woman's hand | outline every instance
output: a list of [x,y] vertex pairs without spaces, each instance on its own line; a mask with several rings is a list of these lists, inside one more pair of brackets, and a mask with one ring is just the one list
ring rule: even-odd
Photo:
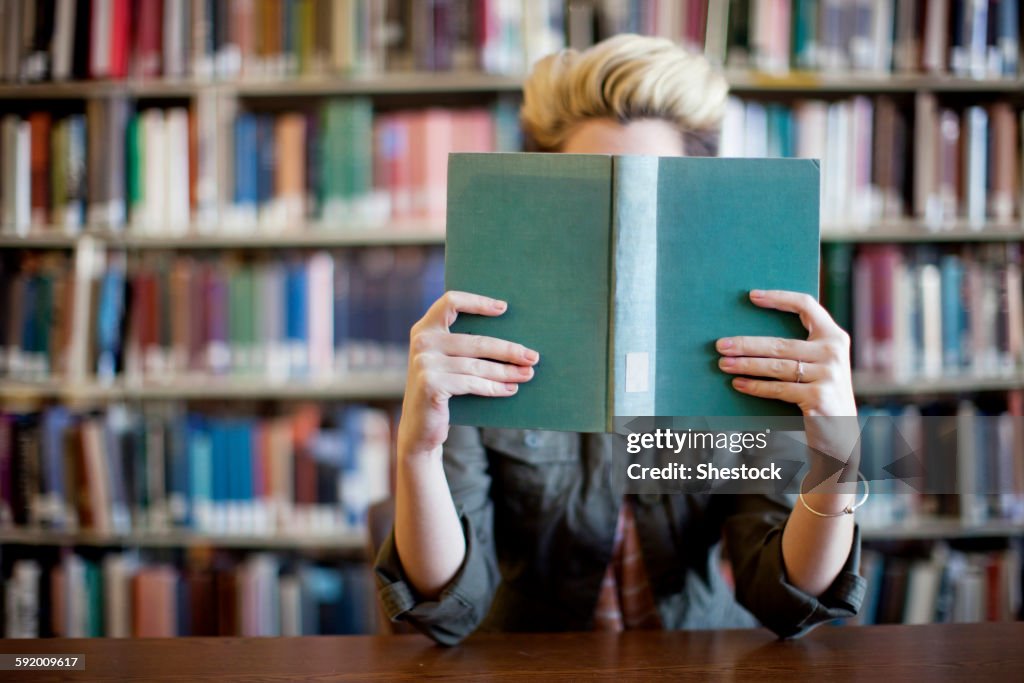
[[505,302],[466,292],[448,291],[432,305],[425,315],[411,328],[408,370],[401,420],[398,432],[398,451],[400,456],[431,453],[447,439],[449,424],[448,400],[453,396],[467,394],[494,397],[507,397],[516,394],[519,384],[533,378],[533,366],[539,359],[538,353],[519,344],[485,336],[449,333],[449,329],[461,312],[495,317],[503,314],[508,306]]
[[849,336],[814,298],[808,294],[777,290],[751,290],[750,299],[756,305],[798,314],[803,325],[809,331],[807,340],[746,336],[719,338],[716,347],[723,357],[719,360],[719,367],[727,373],[768,379],[735,378],[731,384],[740,392],[764,398],[775,399],[797,404],[805,417],[828,416],[853,416],[857,414],[852,385]]

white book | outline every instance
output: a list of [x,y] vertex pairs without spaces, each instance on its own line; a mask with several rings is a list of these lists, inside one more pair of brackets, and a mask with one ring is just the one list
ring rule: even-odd
[[186,30],[192,28],[186,24],[189,5],[189,0],[164,0],[163,35],[163,57],[162,61],[164,78],[180,78],[185,75],[186,53]]
[[30,124],[13,113],[3,117],[2,130],[3,168],[2,180],[3,232],[22,236],[28,233],[31,223],[31,171],[30,148]]
[[144,201],[141,230],[151,234],[164,234],[166,230],[167,211],[166,200],[168,162],[164,112],[160,109],[153,108],[144,111],[141,115],[142,136],[144,149],[142,164],[142,182]]
[[745,120],[745,106],[742,100],[734,96],[730,96],[727,98],[720,139],[719,156],[728,158],[744,156],[745,144],[744,140]]
[[288,575],[280,578],[279,583],[280,613],[280,635],[286,637],[293,637],[302,635],[302,606],[300,581],[295,575]]
[[188,233],[190,216],[189,193],[189,146],[188,113],[186,109],[178,107],[167,110],[165,123],[166,161],[165,191],[166,205],[166,228],[170,234],[181,235]]
[[61,81],[68,80],[71,76],[72,62],[76,16],[76,0],[57,0],[51,49],[52,60],[51,67],[51,78],[55,81]]
[[92,7],[90,38],[90,77],[99,78],[109,77],[111,68],[109,56],[111,37],[112,7],[113,0],[93,0]]
[[749,101],[745,105],[744,128],[744,157],[767,157],[767,114],[765,106],[761,102]]
[[892,73],[895,12],[893,6],[893,0],[873,0],[872,13],[873,22],[872,29],[872,39],[874,47],[872,70],[877,73]]
[[909,571],[905,611],[903,621],[907,624],[925,624],[934,622],[938,591],[941,577],[941,569],[932,560],[914,562]]
[[132,636],[132,605],[131,586],[133,578],[138,569],[138,563],[133,555],[113,553],[105,556],[103,562],[103,594],[105,636],[115,638],[128,638]]
[[988,75],[988,50],[987,41],[989,22],[988,16],[989,6],[989,0],[970,0],[969,4],[965,2],[964,16],[968,23],[969,30],[965,32],[968,42],[966,71],[972,78],[983,79]]
[[922,265],[919,270],[921,299],[922,339],[922,374],[926,377],[938,377],[942,375],[943,368],[942,321],[941,270],[934,264],[928,263]]
[[308,353],[310,374],[313,379],[328,379],[333,370],[334,300],[334,260],[328,252],[320,251],[313,255],[308,262],[308,304],[309,346]]
[[5,638],[39,638],[39,618],[41,570],[36,560],[20,559],[14,562],[10,577],[5,583]]
[[974,105],[966,110],[963,130],[966,136],[965,153],[966,176],[964,184],[966,191],[965,215],[973,229],[982,229],[986,217],[988,156],[988,114],[984,107]]

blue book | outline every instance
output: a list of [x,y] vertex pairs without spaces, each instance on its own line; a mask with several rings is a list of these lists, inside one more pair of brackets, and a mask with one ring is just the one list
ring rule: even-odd
[[1019,61],[1019,34],[1020,30],[1019,9],[1019,0],[998,0],[998,14],[996,20],[996,34],[997,49],[1001,58],[1002,75],[1009,77],[1017,76],[1017,72]]
[[258,202],[258,173],[259,169],[258,156],[258,128],[257,119],[253,114],[241,113],[235,120],[235,158],[234,171],[235,177],[234,200],[236,205],[255,208]]
[[509,310],[499,317],[460,315],[451,331],[508,339],[540,352],[536,376],[509,398],[457,396],[450,403],[452,423],[493,427],[595,432],[613,431],[615,416],[760,416],[799,415],[796,405],[744,395],[731,386],[733,377],[719,370],[715,340],[736,334],[806,339],[807,332],[795,314],[757,307],[748,298],[751,289],[781,289],[817,295],[819,274],[819,165],[806,159],[742,159],[551,154],[454,154],[449,157],[446,287],[506,300]]
[[65,434],[72,421],[72,417],[68,410],[60,405],[47,409],[43,414],[41,436],[41,450],[43,507],[40,511],[40,522],[53,528],[62,529],[67,526],[67,488],[65,484],[65,471],[64,442]]
[[121,352],[121,328],[124,311],[125,275],[122,262],[114,262],[109,265],[102,277],[97,308],[96,339],[97,351],[96,370],[97,378],[101,380],[112,380],[118,372]]
[[257,142],[258,168],[258,203],[262,207],[273,200],[275,195],[275,118],[270,115],[259,115],[258,120]]
[[211,523],[211,505],[213,497],[213,463],[211,438],[203,417],[191,414],[187,419],[187,444],[189,463],[190,496],[193,512],[191,519],[192,527],[207,528]]
[[964,317],[963,294],[962,295],[964,271],[960,258],[955,253],[942,256],[940,268],[941,286],[941,309],[943,365],[946,369],[954,370],[962,367],[965,360],[963,351]]
[[[212,462],[211,473],[211,499],[214,519],[224,519],[222,514],[230,498],[230,473],[228,428],[223,420],[211,420],[209,425],[210,437],[210,457]],[[220,528],[219,522],[215,522],[215,527]]]
[[191,526],[191,509],[187,418],[182,412],[175,412],[167,423],[167,448],[165,463],[167,474],[168,505],[171,523],[175,526],[186,527]]

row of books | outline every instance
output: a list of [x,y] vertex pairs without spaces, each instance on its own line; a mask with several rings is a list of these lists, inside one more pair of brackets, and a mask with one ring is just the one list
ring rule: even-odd
[[981,405],[963,399],[954,403],[941,402],[904,405],[862,406],[859,413],[863,421],[860,470],[871,483],[871,498],[858,512],[858,520],[865,528],[880,529],[946,520],[969,528],[995,522],[1024,523],[1024,420],[1019,402],[1005,406]]
[[911,624],[942,623],[965,623],[1016,620],[1024,617],[1021,612],[1021,560],[1019,547],[986,552],[966,552],[949,548],[945,543],[935,544],[931,557],[916,558],[885,555],[875,550],[865,550],[862,556],[861,573],[867,580],[867,590],[861,611],[853,623],[866,624],[904,623]]
[[853,368],[898,380],[960,375],[977,376],[997,376],[1014,372],[1024,364],[1024,291],[1022,285],[1020,244],[1014,243],[945,247],[933,245],[906,246],[887,244],[863,245],[855,250],[848,245],[829,245],[825,250],[825,299],[838,323],[853,334]]
[[129,256],[118,250],[90,252],[73,266],[70,256],[59,253],[7,254],[0,262],[0,376],[29,382],[62,377],[80,381],[92,377],[102,382],[225,376],[280,382],[290,379],[324,383],[353,372],[404,368],[409,328],[443,292],[443,249],[439,247],[368,247],[354,251],[293,252],[282,258],[265,254],[175,255],[163,252]]
[[181,567],[143,557],[134,551],[116,551],[97,557],[66,551],[56,562],[44,563],[38,558],[20,558],[11,563],[4,581],[4,633],[7,638],[69,637],[285,636],[374,633],[376,626],[374,594],[369,568],[364,564],[333,565],[296,560],[269,553],[256,553],[238,561],[216,557],[212,563]]
[[470,0],[121,0],[5,0],[0,3],[0,25],[4,26],[5,47],[0,53],[0,75],[4,80],[27,82],[92,79],[195,78],[200,79],[273,78],[379,72],[385,70],[481,70],[497,73],[521,73],[532,61],[563,46],[563,0],[501,0],[485,2]]
[[65,531],[89,531],[105,534],[158,533],[177,528],[218,535],[334,535],[365,530],[367,508],[390,494],[390,418],[386,412],[355,405],[333,407],[306,403],[272,416],[236,415],[189,411],[172,402],[133,409],[114,403],[102,412],[74,412],[60,405],[38,412],[0,413],[0,523],[7,526]]
[[595,0],[570,3],[568,26],[570,44],[581,46],[594,41],[592,18],[598,17],[599,36],[623,32],[638,32],[669,37],[695,49],[703,49],[713,58],[732,67],[781,74],[794,70],[880,74],[899,73],[947,73],[962,77],[981,78],[1014,77],[1019,70],[1021,22],[1019,0],[768,0]]
[[920,94],[911,117],[892,98],[860,96],[840,101],[805,100],[789,105],[729,98],[721,139],[721,157],[800,157],[821,159],[821,218],[825,228],[862,229],[881,220],[898,220],[912,214],[932,230],[941,231],[959,221],[979,230],[994,222],[1005,223],[1020,216],[1024,189],[1021,170],[1024,154],[1020,132],[1024,118],[1006,101],[957,109],[939,107],[933,94]]
[[0,220],[4,233],[17,234],[54,229],[74,234],[86,225],[145,234],[182,234],[194,227],[209,232],[294,231],[309,222],[327,226],[400,224],[443,225],[447,153],[454,151],[511,151],[520,147],[516,110],[510,102],[501,101],[492,108],[404,110],[376,113],[367,98],[331,99],[309,110],[271,113],[238,111],[233,98],[208,94],[198,96],[193,107],[134,109],[123,96],[90,100],[84,113],[55,118],[49,111],[37,111],[24,118],[11,113],[0,121]]

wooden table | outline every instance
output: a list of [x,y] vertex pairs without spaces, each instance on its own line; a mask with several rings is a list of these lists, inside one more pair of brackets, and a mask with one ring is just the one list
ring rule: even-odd
[[776,681],[814,680],[826,683],[853,679],[885,683],[900,680],[1024,681],[1024,622],[963,625],[822,627],[800,640],[778,641],[765,630],[702,632],[631,632],[621,635],[587,633],[474,636],[456,648],[441,648],[419,636],[376,636],[284,638],[192,638],[137,640],[0,640],[0,653],[76,653],[85,655],[85,672],[0,672],[0,680],[209,681],[253,680],[268,681],[317,680],[401,681],[429,677],[469,681],[530,679],[548,681],[582,680],[713,679]]

